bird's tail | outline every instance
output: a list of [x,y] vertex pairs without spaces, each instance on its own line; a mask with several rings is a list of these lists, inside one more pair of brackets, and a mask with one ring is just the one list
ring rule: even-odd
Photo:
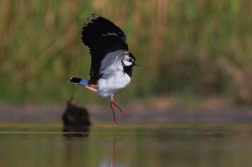
[[83,86],[87,86],[88,84],[88,80],[86,79],[84,79],[76,77],[71,77],[70,81],[69,82]]

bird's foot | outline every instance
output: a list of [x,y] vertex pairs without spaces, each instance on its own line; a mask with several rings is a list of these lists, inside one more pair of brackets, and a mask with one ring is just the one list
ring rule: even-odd
[[126,116],[130,117],[130,116],[125,110],[121,110],[122,115],[125,117]]
[[114,121],[117,125],[121,126],[118,121],[116,117],[114,117]]

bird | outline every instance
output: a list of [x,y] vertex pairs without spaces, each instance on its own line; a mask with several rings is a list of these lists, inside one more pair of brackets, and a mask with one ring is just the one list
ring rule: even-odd
[[[77,137],[82,136],[80,137],[88,136],[89,128],[91,124],[88,111],[87,109],[83,107],[79,107],[76,103],[75,99],[72,96],[71,99],[67,100],[66,107],[66,108],[62,116],[63,126],[63,132],[77,132],[75,133],[65,133],[62,135],[69,137]],[[83,133],[84,132],[86,133]]]
[[88,110],[86,108],[77,106],[75,99],[72,97],[71,99],[67,101],[66,109],[65,110],[62,116],[63,124],[66,126],[87,126],[91,125],[91,122],[90,122]]
[[94,92],[103,97],[109,97],[110,101],[110,106],[112,110],[113,114],[114,122],[118,125],[120,125],[115,115],[114,106],[118,108],[123,116],[130,116],[127,112],[117,105],[114,99],[115,92],[125,87],[130,83],[133,71],[134,66],[141,66],[136,63],[136,59],[130,51],[126,42],[126,36],[122,30],[112,22],[109,20],[96,14],[93,14],[93,17],[88,17],[89,22],[85,23],[82,32],[82,42],[89,48],[89,52],[91,56],[91,66],[89,74],[90,79],[86,79],[72,76],[69,82],[85,87],[85,88]]

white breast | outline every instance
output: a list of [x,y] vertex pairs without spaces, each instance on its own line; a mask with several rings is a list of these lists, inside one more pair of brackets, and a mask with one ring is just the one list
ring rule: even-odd
[[113,93],[117,92],[116,91],[125,87],[129,84],[131,79],[127,74],[122,71],[118,70],[120,71],[118,71],[111,73],[103,74],[103,75],[98,81],[98,89],[97,94],[104,97],[108,97],[115,94]]
[[116,91],[125,87],[130,83],[131,78],[124,72],[122,63],[122,59],[125,55],[125,52],[127,51],[122,50],[118,50],[114,52],[108,53],[102,61],[101,64],[100,73],[103,74],[101,78],[98,81],[98,89],[97,94],[101,96],[106,97],[113,95]]

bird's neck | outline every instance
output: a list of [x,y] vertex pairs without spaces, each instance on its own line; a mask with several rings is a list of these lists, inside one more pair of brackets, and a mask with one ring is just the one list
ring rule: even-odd
[[132,75],[133,69],[132,71],[132,66],[123,66],[124,72],[128,74],[129,77],[133,76]]

